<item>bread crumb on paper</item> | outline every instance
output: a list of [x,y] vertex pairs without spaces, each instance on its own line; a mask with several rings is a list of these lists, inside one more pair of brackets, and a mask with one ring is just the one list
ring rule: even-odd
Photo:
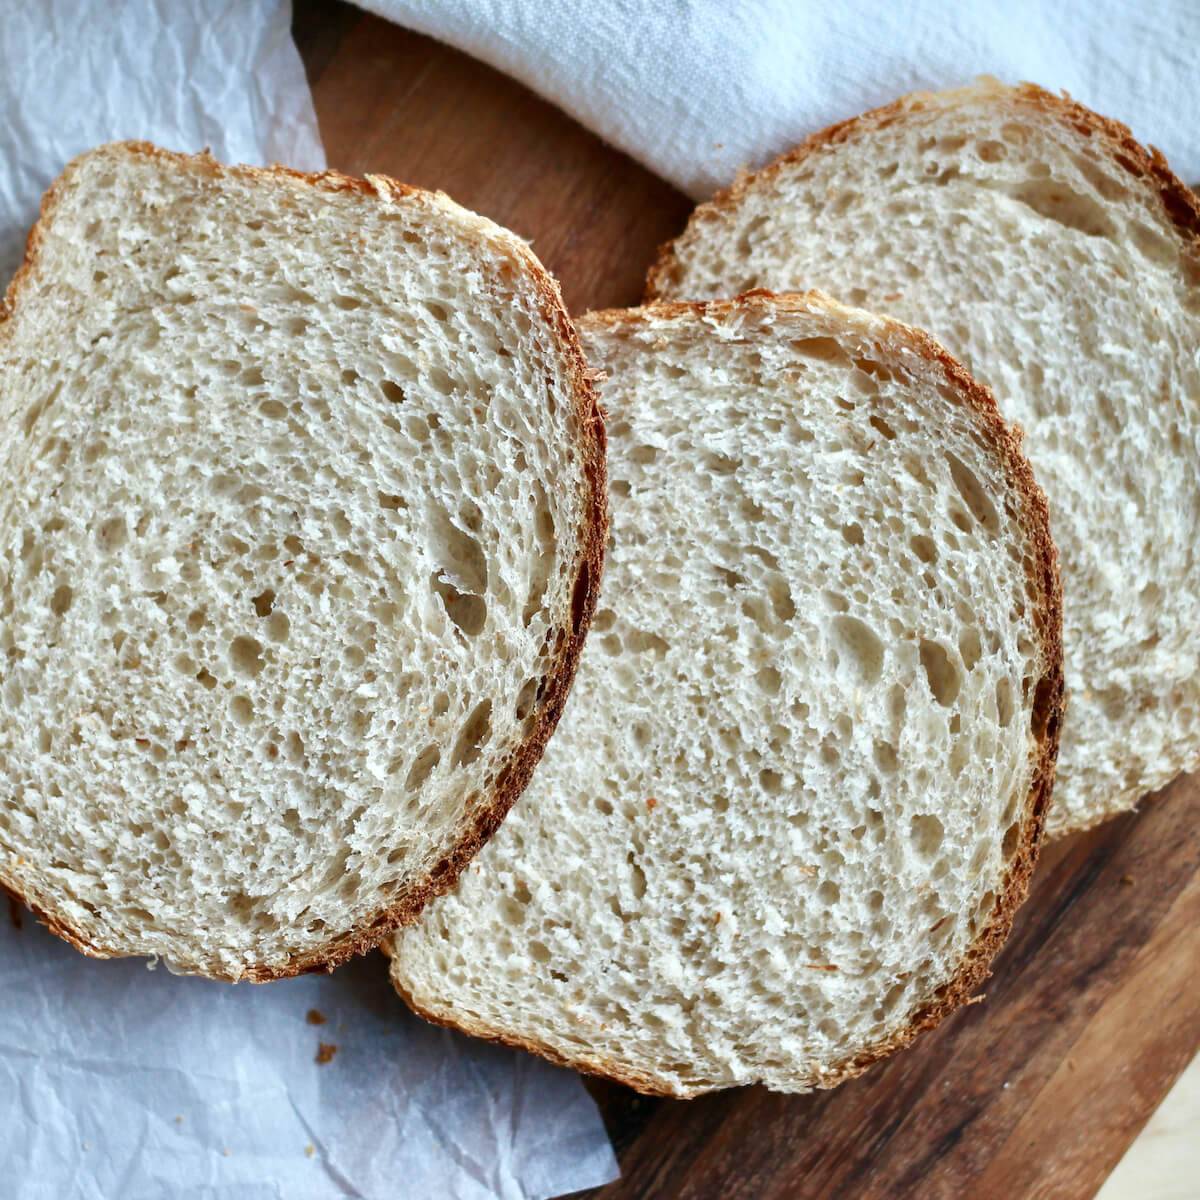
[[327,1018],[319,1009],[313,1008],[308,1010],[306,1017],[306,1021],[309,1025],[318,1026],[323,1025],[327,1022]]
[[315,1058],[315,1062],[319,1065],[325,1065],[332,1061],[338,1050],[338,1046],[335,1044],[320,1042],[318,1048]]

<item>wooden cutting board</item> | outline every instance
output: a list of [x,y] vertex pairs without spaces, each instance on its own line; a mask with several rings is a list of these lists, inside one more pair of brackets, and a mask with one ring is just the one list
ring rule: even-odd
[[[622,1163],[623,1180],[592,1194],[598,1197],[774,1198],[1091,1197],[1200,1046],[1200,779],[1184,778],[1130,816],[1046,849],[1027,905],[986,989],[986,1001],[964,1009],[908,1050],[835,1091],[793,1098],[747,1088],[688,1102],[648,1100],[620,1087],[592,1083]],[[560,282],[572,311],[634,303],[655,246],[682,228],[691,206],[684,197],[514,82],[457,53],[336,2],[295,0],[295,35],[308,71],[330,165],[352,174],[383,173],[446,193],[526,237]]]

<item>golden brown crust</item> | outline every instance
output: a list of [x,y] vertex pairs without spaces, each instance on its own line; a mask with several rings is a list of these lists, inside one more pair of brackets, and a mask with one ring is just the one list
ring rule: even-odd
[[[420,199],[467,216],[497,245],[503,245],[533,281],[544,318],[567,368],[574,395],[577,435],[585,483],[579,554],[573,569],[570,608],[557,635],[557,653],[551,669],[543,676],[536,723],[494,781],[491,793],[462,822],[457,842],[426,877],[408,889],[398,901],[315,951],[295,956],[281,966],[249,966],[236,976],[215,970],[208,964],[182,962],[177,965],[221,980],[265,982],[312,972],[331,971],[352,956],[374,949],[387,934],[414,921],[427,902],[451,888],[464,867],[494,833],[527,784],[559,720],[575,674],[597,600],[608,531],[605,429],[592,377],[557,284],[521,239],[461,207],[440,193],[432,193],[378,175],[359,180],[334,171],[306,174],[282,167],[223,166],[207,153],[189,155],[168,151],[143,141],[116,144],[112,149],[157,159],[219,178],[235,177],[265,183],[280,181],[329,191],[357,193],[372,200]],[[16,310],[23,289],[36,267],[43,231],[78,159],[72,162],[43,196],[39,217],[28,237],[24,260],[0,305],[0,340],[4,339],[8,319]],[[0,875],[0,886],[27,905],[47,928],[85,954],[100,958],[120,957],[129,952],[92,943],[85,932],[23,896]]]
[[[908,347],[975,414],[1003,466],[1007,482],[1023,507],[1023,524],[1033,551],[1027,573],[1037,605],[1034,622],[1042,637],[1043,668],[1034,690],[1034,730],[1037,746],[1031,782],[1019,826],[1018,845],[989,921],[966,952],[958,972],[917,1011],[904,1029],[810,1079],[796,1081],[799,1088],[828,1088],[854,1077],[937,1024],[969,1000],[988,975],[991,962],[1009,934],[1016,911],[1025,898],[1036,861],[1053,784],[1063,706],[1062,601],[1056,549],[1051,537],[1047,502],[1021,449],[1021,433],[1004,422],[990,390],[973,379],[963,366],[927,334],[892,319],[849,309],[818,292],[776,295],[759,288],[732,300],[657,302],[638,309],[592,312],[580,319],[579,325],[606,328],[692,317],[725,320],[740,311],[806,312],[821,311],[859,322],[869,320],[886,334],[889,347]],[[556,1063],[627,1085],[644,1094],[690,1098],[712,1088],[679,1089],[627,1065],[585,1055],[568,1055],[536,1039],[519,1037],[477,1021],[431,1011],[414,998],[392,970],[392,984],[411,1009],[427,1020],[482,1038],[536,1053]]]
[[1010,87],[993,80],[945,93],[911,93],[887,105],[818,131],[756,172],[741,174],[732,184],[695,209],[682,234],[661,246],[648,272],[645,291],[647,302],[671,296],[679,268],[678,250],[702,235],[703,227],[739,205],[746,195],[810,156],[884,128],[913,113],[985,97],[1039,111],[1083,138],[1097,138],[1119,167],[1152,191],[1176,231],[1191,245],[1200,268],[1200,198],[1175,175],[1158,149],[1141,145],[1124,124],[1102,116],[1071,99],[1065,91],[1059,96],[1029,82]]

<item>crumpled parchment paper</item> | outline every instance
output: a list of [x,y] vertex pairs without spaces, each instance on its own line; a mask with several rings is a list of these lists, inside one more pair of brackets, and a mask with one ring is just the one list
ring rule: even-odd
[[[390,987],[380,955],[358,960],[330,977],[309,977],[257,987],[175,977],[140,960],[88,961],[0,897],[0,1195],[7,1200],[139,1200],[166,1196],[210,1200],[323,1200],[328,1197],[534,1200],[605,1182],[616,1175],[615,1160],[594,1104],[575,1076],[528,1056],[436,1029],[410,1015]],[[290,4],[281,0],[6,0],[0,10],[0,287],[19,263],[41,193],[73,155],[107,140],[147,139],[179,151],[209,148],[222,161],[279,162],[310,171],[325,165],[309,89],[290,32]]]
[[427,1024],[409,1013],[390,986],[381,954],[355,960],[331,976],[309,976],[260,986],[223,984],[149,968],[145,960],[89,961],[15,908],[21,929],[0,899],[0,1194],[12,1200],[148,1200],[165,1196],[230,1200],[322,1200],[345,1197],[390,1200],[437,1196],[465,1200],[530,1200],[605,1182],[615,1175],[614,1159],[593,1103],[575,1075],[518,1052],[481,1043]]

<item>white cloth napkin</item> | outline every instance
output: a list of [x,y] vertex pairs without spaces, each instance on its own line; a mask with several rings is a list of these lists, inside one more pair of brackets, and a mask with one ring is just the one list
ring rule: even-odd
[[756,167],[814,131],[914,90],[953,87],[987,72],[1009,83],[1030,80],[1052,90],[1065,89],[1083,103],[1130,126],[1139,139],[1159,146],[1185,181],[1200,182],[1200,0],[784,0],[462,0],[357,0],[367,9],[460,48],[522,81],[616,146],[697,199],[730,182],[740,166]]

